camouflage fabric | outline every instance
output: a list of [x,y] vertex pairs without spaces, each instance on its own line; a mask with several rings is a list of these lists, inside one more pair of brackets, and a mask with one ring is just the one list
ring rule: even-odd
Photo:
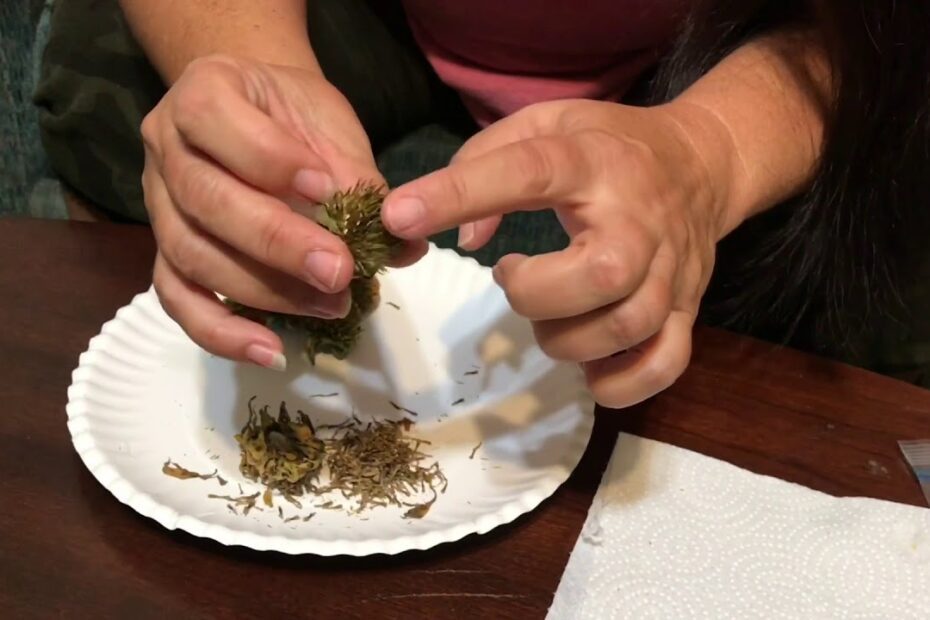
[[42,72],[35,94],[42,140],[52,166],[64,182],[90,201],[114,216],[139,221],[147,220],[140,182],[143,158],[139,128],[143,117],[160,98],[164,91],[160,78],[149,64],[143,52],[131,37],[116,1],[98,2],[91,0],[58,0],[52,14],[49,39],[42,62]]
[[0,146],[0,217],[11,215],[24,215],[49,219],[59,219],[66,216],[66,209],[39,138],[36,107],[31,103],[38,75],[38,59],[45,47],[49,12],[45,5],[52,0],[6,0],[0,3]]
[[[116,0],[58,0],[52,14],[49,39],[42,62],[40,79],[35,95],[43,144],[54,169],[71,188],[113,216],[147,222],[140,182],[144,155],[138,130],[145,115],[157,104],[166,88],[130,32]],[[427,65],[412,43],[387,29],[399,23],[398,16],[382,8],[376,14],[361,0],[328,0],[309,3],[308,23],[317,24],[312,34],[317,54],[329,79],[351,100],[377,148],[432,120],[434,109],[453,109],[455,101],[428,72]]]
[[[54,169],[71,188],[115,218],[147,222],[140,181],[144,157],[139,130],[143,118],[165,93],[165,86],[133,38],[115,0],[58,0],[52,16],[51,28],[36,95],[42,139]],[[444,166],[470,133],[476,129],[456,94],[439,82],[413,41],[398,2],[351,0],[317,0],[308,4],[308,22],[315,51],[326,75],[350,100],[372,140],[379,167],[392,187]],[[552,214],[521,214],[508,218],[494,242],[474,256],[488,265],[507,252],[537,253],[564,246],[565,236]],[[455,244],[455,232],[441,234],[434,240],[445,247]]]

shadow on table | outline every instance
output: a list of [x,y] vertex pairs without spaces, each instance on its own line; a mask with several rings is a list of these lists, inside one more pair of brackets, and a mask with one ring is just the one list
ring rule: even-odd
[[[528,513],[483,535],[472,534],[458,541],[444,543],[431,549],[407,551],[396,555],[379,554],[361,557],[339,556],[290,555],[274,551],[260,551],[240,546],[227,546],[210,539],[198,537],[179,530],[167,531],[155,521],[142,516],[126,506],[119,507],[150,534],[165,539],[165,544],[174,543],[183,548],[212,555],[216,559],[250,563],[261,566],[301,570],[350,571],[392,569],[414,569],[439,563],[448,564],[469,555],[482,552],[525,530],[536,518],[535,513]],[[114,537],[101,520],[101,539],[122,557],[139,577],[163,579],[164,568],[152,554],[152,548],[140,548],[137,537]],[[96,481],[87,475],[85,485],[97,485]]]

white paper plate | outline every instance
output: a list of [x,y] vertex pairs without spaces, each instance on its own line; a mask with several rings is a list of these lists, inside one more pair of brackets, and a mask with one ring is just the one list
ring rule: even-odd
[[[197,347],[163,311],[153,290],[139,295],[105,324],[81,357],[68,393],[68,424],[76,450],[95,477],[122,502],[169,529],[176,528],[226,544],[294,554],[345,555],[391,554],[431,546],[488,531],[533,509],[564,482],[581,457],[591,434],[594,408],[576,366],[552,362],[535,346],[529,324],[513,314],[487,269],[450,251],[431,248],[429,255],[413,267],[391,271],[382,278],[382,304],[368,322],[360,345],[345,363],[321,356],[313,367],[300,354],[300,339],[285,337],[290,369],[284,374],[209,356]],[[356,410],[360,417],[397,417],[390,400],[419,413],[413,434],[433,442],[429,449],[449,479],[448,489],[421,520],[404,519],[400,508],[375,508],[358,517],[322,509],[309,521],[283,522],[275,510],[253,511],[247,516],[231,514],[223,501],[206,498],[209,493],[238,495],[238,483],[248,493],[259,489],[238,473],[239,453],[233,436],[245,422],[249,397],[276,410],[282,400],[324,421],[340,421]],[[217,481],[180,480],[163,475],[160,468],[168,457],[194,472],[218,471],[230,482],[222,488]],[[309,513],[277,499],[287,516]],[[310,399],[310,395],[334,392],[339,396]],[[468,456],[482,442],[474,458]]]

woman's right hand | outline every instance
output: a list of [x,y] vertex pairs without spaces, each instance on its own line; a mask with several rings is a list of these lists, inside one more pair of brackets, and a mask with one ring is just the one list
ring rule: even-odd
[[275,312],[333,318],[344,316],[351,304],[346,288],[353,274],[353,260],[343,241],[294,209],[324,200],[338,188],[348,188],[360,181],[384,182],[375,165],[368,139],[350,104],[320,73],[225,56],[212,56],[193,61],[141,125],[145,148],[144,195],[158,247],[153,276],[154,287],[165,310],[197,344],[213,354],[282,370],[286,364],[280,339],[266,327],[235,315],[215,296],[216,292],[252,307]]

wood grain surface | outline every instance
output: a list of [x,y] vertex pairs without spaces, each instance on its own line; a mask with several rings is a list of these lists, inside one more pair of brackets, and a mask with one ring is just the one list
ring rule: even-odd
[[352,558],[293,557],[229,547],[164,529],[119,503],[89,475],[71,445],[64,410],[70,375],[88,341],[117,310],[149,285],[154,243],[146,227],[0,219],[0,475],[0,616],[11,618],[245,618],[249,617],[380,618],[544,618],[619,431],[633,432],[718,457],[755,472],[777,476],[837,495],[862,495],[920,505],[924,499],[898,451],[896,440],[930,436],[930,393],[895,381],[717,330],[698,328],[691,369],[672,389],[641,406],[627,411],[599,411],[591,446],[570,480],[536,511],[486,535],[396,557]]

